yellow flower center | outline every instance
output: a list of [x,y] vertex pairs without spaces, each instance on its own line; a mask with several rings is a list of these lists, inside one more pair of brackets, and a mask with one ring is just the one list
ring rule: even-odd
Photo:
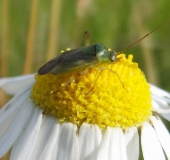
[[84,123],[97,124],[99,127],[104,128],[108,126],[116,127],[119,126],[123,129],[133,126],[140,126],[142,122],[148,120],[151,113],[151,95],[150,88],[147,82],[143,73],[138,67],[137,63],[132,62],[132,55],[129,55],[127,59],[124,54],[121,54],[120,60],[114,63],[110,62],[100,64],[100,63],[90,68],[87,68],[76,71],[70,73],[66,73],[58,75],[47,74],[45,75],[35,75],[36,81],[34,85],[31,93],[31,97],[39,107],[43,108],[45,113],[51,114],[58,118],[60,122],[71,122],[80,126]]

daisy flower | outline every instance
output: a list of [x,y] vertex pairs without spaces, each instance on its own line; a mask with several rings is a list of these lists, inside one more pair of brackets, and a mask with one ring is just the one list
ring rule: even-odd
[[0,158],[11,149],[10,160],[35,160],[39,159],[44,160],[135,160],[141,159],[148,160],[159,160],[170,159],[170,136],[168,130],[168,126],[170,123],[170,111],[169,107],[170,101],[170,94],[152,85],[148,84],[142,71],[138,68],[138,64],[132,61],[133,57],[130,54],[127,59],[124,54],[120,54],[121,58],[116,63],[98,64],[90,68],[81,69],[77,71],[70,72],[57,75],[48,74],[42,75],[37,74],[12,78],[4,78],[0,79],[0,87],[9,94],[15,95],[0,111]]

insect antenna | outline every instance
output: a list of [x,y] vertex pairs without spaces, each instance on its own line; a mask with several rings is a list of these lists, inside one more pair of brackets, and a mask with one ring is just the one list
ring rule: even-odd
[[168,23],[165,23],[159,26],[145,35],[141,38],[129,46],[127,47],[123,50],[119,52],[117,52],[116,56],[125,52],[129,49],[131,48],[141,41],[152,33],[164,26],[170,23],[170,22],[166,22]]

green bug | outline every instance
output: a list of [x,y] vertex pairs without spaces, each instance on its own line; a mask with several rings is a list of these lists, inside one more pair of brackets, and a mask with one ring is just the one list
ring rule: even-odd
[[111,61],[109,62],[113,62],[117,60],[117,53],[116,53],[112,51],[108,51],[102,44],[98,43],[92,45],[75,49],[70,50],[63,53],[59,56],[49,61],[38,70],[38,74],[41,75],[48,74],[46,73],[57,74],[55,75],[71,71],[76,70],[83,68],[91,67],[98,63],[106,62]]
[[64,52],[64,53],[57,57],[56,57],[49,61],[38,70],[38,74],[41,75],[47,74],[48,73],[55,74],[55,75],[71,71],[76,70],[83,68],[91,67],[98,63],[107,62],[116,62],[117,59],[118,61],[117,55],[122,53],[129,49],[130,48],[135,45],[140,41],[149,35],[153,32],[157,30],[163,26],[167,25],[169,23],[166,23],[162,25],[153,30],[128,47],[122,51],[117,53],[112,51],[108,51],[102,44],[98,43],[92,45],[79,48]]

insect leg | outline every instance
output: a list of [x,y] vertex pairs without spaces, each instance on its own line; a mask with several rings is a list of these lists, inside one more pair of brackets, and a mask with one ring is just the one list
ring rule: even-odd
[[105,70],[109,70],[107,71],[111,72],[117,76],[123,88],[129,93],[127,89],[125,87],[118,74],[117,75],[117,71],[116,73],[115,71],[108,68],[103,67],[102,69]]
[[62,88],[54,92],[53,91],[50,93],[50,97],[51,96],[56,93],[62,90],[63,90],[63,88],[71,84],[75,79],[74,77],[73,79],[69,81],[65,84],[64,83],[64,87],[63,85]]
[[[63,90],[65,87],[69,85],[76,80],[76,77],[72,77],[70,81],[66,82],[63,86],[60,87],[62,88],[56,91],[51,91],[50,96],[51,96],[56,93]],[[83,70],[82,72],[80,72],[78,76],[81,75],[83,75],[87,73],[87,69]]]
[[84,35],[80,42],[78,43],[77,48],[79,47],[83,40],[84,38],[85,42],[85,46],[89,46],[90,44],[90,34],[87,30],[86,32],[85,30]]
[[87,95],[92,91],[98,80],[101,74],[104,70],[105,69],[101,70],[97,78],[96,79],[96,80],[93,85],[93,87],[89,90],[90,91],[85,94]]

